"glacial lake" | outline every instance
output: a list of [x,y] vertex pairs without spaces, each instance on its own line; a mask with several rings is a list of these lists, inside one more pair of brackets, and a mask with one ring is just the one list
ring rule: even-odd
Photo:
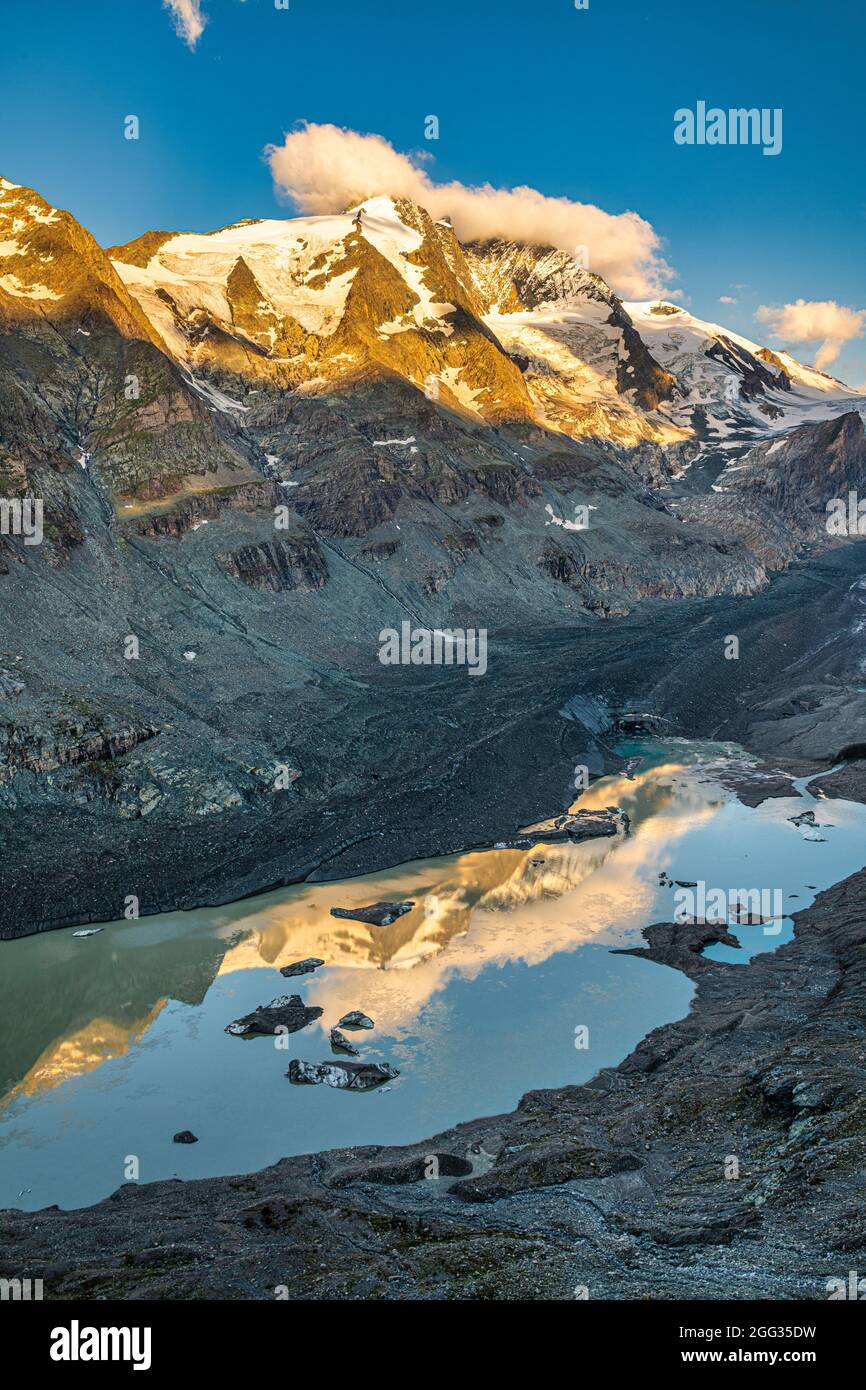
[[[651,1029],[687,1014],[694,987],[678,971],[640,959],[612,954],[611,948],[640,945],[641,927],[673,917],[676,889],[660,884],[660,876],[705,883],[707,890],[779,890],[784,911],[772,924],[731,926],[743,949],[714,946],[706,954],[738,964],[791,938],[790,912],[866,863],[866,808],[850,802],[814,800],[808,792],[748,809],[718,780],[742,754],[734,747],[674,741],[621,745],[619,752],[641,758],[630,777],[605,777],[579,798],[580,807],[621,806],[631,817],[631,833],[589,842],[476,852],[417,862],[347,881],[294,886],[227,906],[113,923],[89,939],[74,938],[71,928],[0,945],[0,1208],[78,1207],[94,1203],[122,1185],[134,1157],[141,1182],[250,1172],[293,1154],[333,1147],[417,1141],[457,1122],[512,1109],[526,1090],[581,1083],[624,1058]],[[292,1085],[285,1076],[290,1059],[329,1060],[329,1028],[353,1008],[375,1019],[374,1031],[350,1033],[364,1060],[391,1062],[401,1074],[386,1086],[366,1094]],[[281,995],[297,993],[324,1014],[304,1030],[279,1040],[226,1035],[226,1024]],[[413,899],[414,910],[385,928],[330,916],[330,907]],[[278,968],[311,955],[327,962],[314,973],[284,980]],[[816,812],[817,832],[787,819],[809,808]],[[200,1142],[175,1145],[173,1134],[189,1128]]]

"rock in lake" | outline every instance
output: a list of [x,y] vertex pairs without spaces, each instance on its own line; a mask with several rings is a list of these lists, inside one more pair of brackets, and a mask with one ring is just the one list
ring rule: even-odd
[[228,1025],[224,1031],[233,1035],[293,1033],[303,1028],[322,1015],[323,1010],[319,1007],[306,1006],[298,995],[280,997]]
[[803,831],[803,839],[815,842],[825,842],[825,837],[818,835],[818,826],[825,827],[832,823],[818,823],[814,810],[807,810],[788,818],[789,822],[793,824]]
[[285,966],[280,969],[280,974],[284,977],[289,978],[313,972],[325,963],[322,959],[311,957]]
[[374,1021],[360,1011],[355,1010],[346,1014],[338,1021],[337,1028],[346,1027],[352,1029],[371,1029],[375,1026]]
[[198,1142],[198,1138],[190,1130],[187,1130],[176,1133],[173,1137],[173,1142],[180,1144],[193,1144]]
[[618,807],[609,807],[601,810],[579,810],[574,813],[564,814],[524,830],[515,839],[497,842],[494,848],[532,848],[539,844],[550,843],[580,842],[587,839],[615,836],[621,828],[627,833],[630,827],[630,818]]
[[379,902],[367,907],[357,908],[331,908],[331,915],[337,918],[347,918],[379,926],[389,925],[410,911],[415,905],[413,901],[397,902]]
[[373,1063],[330,1061],[316,1064],[293,1059],[290,1063],[287,1075],[292,1084],[320,1085],[325,1084],[336,1089],[367,1090],[375,1088],[399,1075],[399,1070],[385,1063]]
[[629,818],[619,807],[609,807],[602,810],[579,810],[572,815],[562,818],[561,823],[571,841],[579,841],[587,839],[614,836],[622,827],[626,832],[631,824]]
[[332,1049],[345,1052],[349,1055],[356,1057],[360,1056],[359,1050],[336,1028],[332,1028],[330,1034],[330,1041]]

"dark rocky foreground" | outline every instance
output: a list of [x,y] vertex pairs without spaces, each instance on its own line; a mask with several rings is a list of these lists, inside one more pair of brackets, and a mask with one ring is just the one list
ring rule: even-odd
[[293,1299],[572,1299],[582,1287],[591,1298],[826,1298],[826,1279],[843,1277],[866,1262],[866,1217],[862,1201],[866,1156],[866,880],[866,869],[826,892],[797,917],[793,941],[742,966],[707,961],[699,952],[719,929],[658,924],[645,931],[647,958],[687,972],[698,988],[689,1016],[650,1034],[624,1062],[583,1086],[528,1093],[514,1113],[472,1121],[411,1147],[347,1149],[288,1159],[260,1173],[232,1178],[123,1187],[110,1200],[79,1212],[0,1213],[1,1273],[43,1278],[48,1298]]

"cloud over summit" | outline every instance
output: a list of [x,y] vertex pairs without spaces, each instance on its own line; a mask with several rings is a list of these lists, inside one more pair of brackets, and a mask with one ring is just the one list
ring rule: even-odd
[[814,365],[819,370],[824,370],[836,360],[844,344],[863,335],[866,330],[866,310],[855,310],[832,301],[807,301],[802,298],[783,306],[760,306],[755,313],[757,320],[769,326],[774,333],[785,342],[794,344],[818,342],[820,346],[816,354]]
[[304,214],[321,214],[340,211],[367,197],[382,194],[409,198],[425,207],[435,219],[449,215],[460,240],[501,237],[527,244],[550,244],[573,254],[585,246],[590,269],[604,277],[623,298],[643,299],[660,294],[673,274],[661,256],[661,241],[651,224],[634,212],[611,214],[593,205],[547,195],[527,186],[499,190],[487,184],[474,188],[458,181],[436,183],[421,161],[397,151],[386,139],[326,124],[306,123],[285,135],[283,145],[269,145],[265,151],[276,188]]

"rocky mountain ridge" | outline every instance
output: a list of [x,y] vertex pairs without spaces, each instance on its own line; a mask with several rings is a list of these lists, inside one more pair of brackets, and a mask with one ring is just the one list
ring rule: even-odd
[[[532,417],[573,437],[605,437],[628,446],[643,438],[665,444],[690,437],[726,439],[734,426],[756,433],[778,420],[805,418],[831,403],[857,396],[842,384],[715,325],[703,323],[675,304],[625,305],[602,279],[565,252],[498,240],[460,245],[448,221],[433,222],[424,209],[406,200],[379,196],[341,215],[241,223],[207,235],[151,233],[109,252],[118,273],[177,357],[197,369],[234,379],[239,404],[252,378],[311,391],[374,366],[397,372],[444,405],[488,422]],[[526,378],[521,384],[502,360],[504,349]],[[549,409],[551,377],[558,383],[558,411]],[[584,407],[593,400],[605,407],[589,413]]]

